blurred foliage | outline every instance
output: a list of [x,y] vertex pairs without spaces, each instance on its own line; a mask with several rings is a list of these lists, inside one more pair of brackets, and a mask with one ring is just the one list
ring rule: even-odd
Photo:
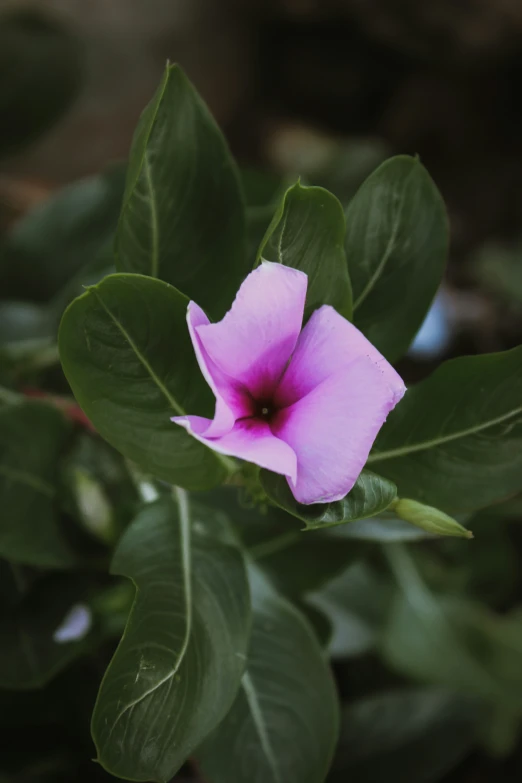
[[83,58],[82,45],[64,26],[58,19],[35,8],[13,9],[0,12],[0,114],[2,121],[0,128],[0,158],[18,151],[37,138],[56,122],[70,106],[80,88],[82,80]]

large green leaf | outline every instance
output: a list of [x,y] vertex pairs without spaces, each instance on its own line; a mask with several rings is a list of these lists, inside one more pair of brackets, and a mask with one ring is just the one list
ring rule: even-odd
[[454,359],[444,363],[427,379],[411,389],[390,416],[379,434],[368,462],[372,468],[396,483],[400,497],[409,497],[452,513],[484,507],[522,489],[522,347],[503,353]]
[[162,281],[139,275],[112,275],[73,302],[63,316],[59,336],[60,354],[65,374],[79,403],[100,434],[126,456],[159,478],[189,488],[207,488],[218,483],[225,474],[226,458],[219,457],[193,438],[182,428],[170,421],[170,417],[186,413],[210,413],[213,404],[197,364],[186,324],[187,298]]
[[75,559],[59,528],[56,499],[56,488],[58,473],[58,459],[70,429],[63,416],[53,408],[37,402],[25,402],[21,404],[0,407],[0,507],[2,511],[0,526],[0,555],[16,562],[41,567],[67,567],[74,564]]
[[86,586],[75,578],[65,574],[56,574],[36,580],[35,575],[20,566],[0,561],[0,633],[2,640],[0,647],[0,689],[23,690],[41,687],[77,657],[89,650],[96,637],[96,633],[93,627],[91,609],[85,600]]
[[399,155],[382,164],[363,184],[346,209],[346,254],[353,291],[354,322],[375,346],[391,361],[400,357],[406,350],[420,327],[441,280],[448,248],[448,230],[445,209],[439,193],[427,172],[417,159]]
[[421,688],[383,692],[346,706],[342,713],[340,742],[328,783],[344,783],[351,780],[357,783],[403,783],[408,780],[417,783],[433,783],[442,779],[472,749],[477,731],[477,717],[480,713],[475,702],[445,690],[436,688]]
[[135,602],[123,637],[102,682],[92,721],[92,731],[100,763],[113,774],[132,780],[165,782],[170,780],[191,753],[225,716],[236,696],[245,666],[250,632],[250,611],[248,581],[240,551],[206,535],[200,535],[192,529],[190,512],[185,493],[179,489],[176,503],[167,497],[144,508],[121,540],[115,555],[112,572],[132,579],[137,589]]
[[[33,299],[44,302],[57,295],[61,298],[61,291],[76,275],[83,282],[94,282],[88,279],[88,267],[96,262],[99,256],[111,241],[115,231],[123,193],[123,167],[113,166],[103,174],[82,180],[65,187],[26,215],[16,226],[0,248],[0,289],[4,296]],[[75,287],[81,291],[78,280]]]
[[252,571],[251,586],[254,619],[246,672],[243,677],[241,689],[229,713],[196,753],[204,776],[216,783],[323,783],[337,739],[338,707],[334,684],[318,643],[308,623],[297,609],[276,593],[258,572]]
[[293,496],[285,478],[262,469],[260,475],[261,483],[267,494],[272,501],[289,513],[305,522],[307,529],[318,529],[338,525],[372,516],[381,513],[393,502],[397,495],[397,489],[392,482],[366,470],[362,471],[353,488],[342,500],[324,504],[303,505],[298,503]]
[[285,193],[260,246],[257,260],[265,259],[298,269],[306,273],[309,277],[306,304],[306,314],[310,315],[312,311],[324,304],[332,305],[342,315],[350,319],[352,312],[352,299],[350,282],[344,249],[345,221],[341,205],[334,195],[319,187],[304,187],[297,183]]
[[135,272],[161,278],[174,285],[214,316],[222,316],[229,306],[240,283],[248,271],[244,206],[237,171],[223,137],[207,108],[179,66],[167,66],[163,79],[154,97],[143,113],[136,130],[131,151],[123,206],[116,239],[117,266],[120,271]]

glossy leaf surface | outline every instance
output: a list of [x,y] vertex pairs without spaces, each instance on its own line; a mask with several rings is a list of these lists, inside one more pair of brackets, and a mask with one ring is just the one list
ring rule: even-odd
[[157,477],[188,488],[206,488],[218,483],[225,474],[227,461],[212,452],[171,421],[171,417],[186,412],[208,414],[212,407],[212,400],[197,364],[186,324],[187,299],[175,289],[161,281],[138,275],[112,275],[73,302],[64,315],[59,332],[60,355],[65,374],[79,403],[100,434],[126,456]]
[[408,497],[452,513],[484,507],[522,489],[522,346],[503,353],[459,358],[445,362],[430,377],[407,391],[405,397],[389,417],[378,436],[368,462],[371,467],[397,484],[399,496]]
[[122,211],[116,238],[117,264],[119,271],[139,273],[163,279],[175,286],[214,316],[221,317],[229,307],[242,280],[248,271],[244,206],[237,171],[224,139],[208,109],[179,66],[167,66],[163,79],[154,97],[142,114],[133,139]]
[[214,783],[295,783],[323,783],[337,737],[338,705],[332,678],[313,632],[301,613],[273,590],[263,577],[255,571],[252,576],[253,628],[247,666],[237,698],[225,719],[196,754],[204,775]]
[[111,773],[130,780],[166,782],[171,779],[194,749],[227,713],[236,695],[244,669],[250,633],[250,609],[247,576],[239,549],[191,531],[192,522],[185,492],[177,491],[177,503],[167,497],[145,507],[120,541],[113,563],[112,572],[132,579],[137,589],[134,605],[123,637],[102,682],[92,721],[92,731],[100,763]]
[[345,222],[341,205],[334,195],[320,187],[304,187],[297,183],[284,194],[258,251],[258,262],[263,259],[301,270],[308,275],[308,284],[305,317],[324,304],[332,305],[344,317],[351,318],[352,310],[351,288],[344,249]]
[[286,480],[281,476],[262,469],[260,476],[262,485],[270,499],[289,513],[305,522],[307,529],[318,529],[338,525],[373,516],[385,510],[396,497],[396,488],[392,481],[383,478],[369,471],[364,470],[360,475],[353,488],[344,499],[326,504],[303,505],[298,503],[293,496]]
[[427,172],[417,159],[406,156],[398,156],[383,163],[363,184],[349,204],[345,213],[347,229],[345,247],[353,293],[354,322],[374,345],[392,362],[403,355],[421,325],[441,281],[447,254],[448,242],[448,231],[445,207],[437,189]]

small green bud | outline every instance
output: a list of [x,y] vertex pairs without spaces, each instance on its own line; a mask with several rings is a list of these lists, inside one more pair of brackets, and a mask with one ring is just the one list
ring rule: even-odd
[[454,519],[438,509],[410,499],[399,499],[389,508],[402,519],[430,533],[445,536],[451,536],[464,537],[469,539],[473,538],[472,532],[468,530],[461,525]]

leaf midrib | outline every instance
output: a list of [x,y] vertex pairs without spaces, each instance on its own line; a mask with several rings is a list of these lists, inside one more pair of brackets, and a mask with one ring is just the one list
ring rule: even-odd
[[255,686],[249,673],[246,670],[242,678],[241,684],[249,707],[253,722],[258,734],[262,749],[272,772],[275,783],[283,783],[280,774],[268,734],[265,722],[259,702]]
[[368,458],[367,464],[373,462],[400,457],[437,447],[446,443],[461,439],[477,433],[502,423],[507,420],[522,413],[522,406],[505,414],[478,425],[427,441],[386,451],[372,453]]
[[[123,202],[117,229],[117,240],[128,208],[140,178],[147,153],[150,138],[154,128],[161,104],[163,100],[170,79],[171,69],[167,66],[160,89],[160,93],[157,97],[156,104],[148,126],[145,130],[145,141],[143,147],[143,155],[141,159],[135,176],[131,185],[126,188]],[[118,244],[116,241],[116,250],[118,256]]]
[[125,328],[115,316],[103,300],[97,288],[94,286],[93,291],[104,310],[119,330],[134,352],[139,361],[149,374],[151,378],[163,394],[174,411],[182,416],[186,415],[186,411],[182,408],[172,396],[169,391],[156,374],[147,359],[141,352],[132,338]]
[[405,191],[408,180],[412,176],[414,169],[412,168],[404,183],[400,201],[396,214],[396,218],[392,230],[391,234],[381,259],[367,283],[364,289],[353,303],[352,309],[354,313],[371,292],[382,275],[383,272],[395,247],[396,242],[405,201]]
[[150,210],[151,216],[151,277],[158,278],[159,274],[159,228],[158,215],[155,192],[151,174],[151,168],[147,152],[145,152],[143,167],[149,195]]
[[123,708],[116,717],[110,730],[109,739],[122,717],[131,709],[172,679],[177,673],[184,660],[189,644],[192,632],[192,587],[191,564],[190,533],[190,517],[187,493],[179,487],[175,487],[174,492],[179,511],[181,563],[184,588],[186,622],[183,642],[173,667],[161,680]]

